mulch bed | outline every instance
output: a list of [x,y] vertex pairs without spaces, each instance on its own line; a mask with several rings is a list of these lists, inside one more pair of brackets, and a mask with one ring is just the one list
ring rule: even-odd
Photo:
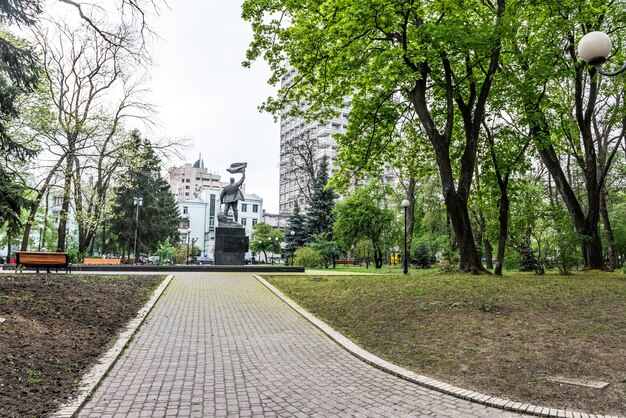
[[70,398],[82,376],[87,370],[111,345],[117,332],[136,314],[162,280],[163,276],[146,275],[118,276],[87,276],[51,274],[0,275],[0,317],[7,319],[0,326],[0,417],[42,416],[55,411],[59,406]]

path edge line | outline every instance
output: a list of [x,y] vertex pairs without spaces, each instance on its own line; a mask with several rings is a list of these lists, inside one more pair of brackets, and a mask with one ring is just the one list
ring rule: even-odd
[[136,316],[128,322],[121,332],[117,334],[116,340],[112,347],[103,355],[96,362],[82,377],[76,397],[61,406],[57,411],[50,415],[50,417],[57,418],[70,418],[76,416],[110,370],[121,355],[159,299],[169,285],[175,275],[170,273],[161,283],[153,293],[150,298],[138,312]]
[[451,385],[441,381],[418,374],[382,359],[367,351],[306,310],[256,273],[255,278],[268,289],[322,332],[347,351],[364,362],[378,369],[402,379],[430,389],[462,399],[487,406],[509,411],[544,417],[591,418],[621,418],[616,416],[592,414],[552,408],[517,402],[480,393]]

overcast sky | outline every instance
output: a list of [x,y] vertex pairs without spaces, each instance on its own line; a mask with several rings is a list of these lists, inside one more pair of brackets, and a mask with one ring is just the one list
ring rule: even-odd
[[[152,91],[150,99],[158,108],[160,128],[155,134],[177,138],[191,138],[191,146],[185,153],[185,162],[195,163],[200,152],[206,167],[228,179],[231,175],[225,171],[233,162],[248,162],[245,185],[247,193],[255,193],[264,199],[264,207],[268,212],[278,213],[278,199],[279,126],[268,113],[259,113],[257,107],[276,90],[267,84],[270,73],[264,61],[255,63],[251,69],[242,68],[241,64],[252,35],[250,25],[241,19],[241,0],[186,0],[169,2],[170,9],[163,9],[160,17],[153,19],[153,28],[162,39],[155,41],[153,52],[155,66],[152,71]],[[182,161],[171,161],[169,165],[179,165]]]

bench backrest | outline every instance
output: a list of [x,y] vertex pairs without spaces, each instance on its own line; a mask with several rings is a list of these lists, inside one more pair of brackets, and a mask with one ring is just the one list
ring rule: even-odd
[[60,252],[34,252],[18,251],[16,254],[16,263],[19,264],[36,266],[37,265],[45,266],[48,265],[67,265],[69,261],[69,257],[68,253]]

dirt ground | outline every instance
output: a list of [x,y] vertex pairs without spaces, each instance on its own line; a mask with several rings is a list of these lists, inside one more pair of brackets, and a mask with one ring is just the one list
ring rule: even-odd
[[59,406],[70,398],[83,374],[112,343],[117,331],[130,320],[143,305],[164,277],[160,276],[140,275],[124,276],[41,274],[19,274],[15,275],[0,275],[0,317],[6,319],[0,326],[0,417],[39,417],[55,411]]

